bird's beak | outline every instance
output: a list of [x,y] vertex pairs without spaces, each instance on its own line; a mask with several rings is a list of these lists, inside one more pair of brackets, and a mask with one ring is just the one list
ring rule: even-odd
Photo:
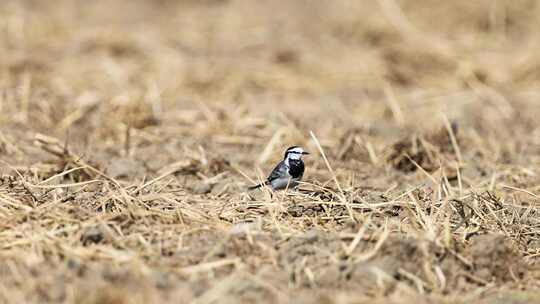
[[304,151],[303,150],[302,155],[308,155],[311,153]]

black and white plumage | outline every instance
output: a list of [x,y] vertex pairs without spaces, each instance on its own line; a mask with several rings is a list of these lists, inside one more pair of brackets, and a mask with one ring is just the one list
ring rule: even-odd
[[273,190],[280,190],[288,188],[293,188],[297,186],[303,177],[305,167],[302,158],[303,155],[310,154],[298,146],[292,146],[285,151],[284,158],[272,171],[265,182],[249,188],[251,190],[267,185]]

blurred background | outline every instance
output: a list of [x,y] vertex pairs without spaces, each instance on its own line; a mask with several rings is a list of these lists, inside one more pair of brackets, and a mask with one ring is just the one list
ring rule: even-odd
[[[365,289],[380,297],[396,290],[394,303],[402,303],[405,294],[416,304],[415,289],[422,295],[432,292],[462,300],[463,290],[474,291],[472,298],[503,286],[519,291],[539,283],[540,271],[530,268],[540,257],[536,193],[540,190],[540,2],[535,0],[319,0],[183,0],[54,0],[1,0],[0,5],[0,289],[7,303],[35,302],[118,303],[147,303],[196,298],[207,304],[231,290],[245,291],[248,303],[277,298],[296,299],[300,289],[312,304],[316,289],[329,296],[316,299],[331,304],[337,287],[353,292],[352,301]],[[240,190],[259,176],[264,178],[290,145],[302,145],[313,154],[306,161],[306,181],[325,187],[308,194],[262,200],[248,198]],[[391,231],[391,237],[380,251],[380,266],[399,287],[383,289],[380,280],[365,280],[368,266],[345,268],[340,255],[349,256],[354,249],[362,258]],[[337,177],[348,200],[361,207],[354,210],[357,222],[345,222],[349,215],[343,206],[329,206],[338,199],[319,190],[331,191]],[[446,203],[457,197],[476,209],[468,228],[465,217]],[[316,134],[334,170],[330,173],[308,132]],[[508,268],[512,263],[537,274],[529,281]],[[442,264],[440,251],[429,251],[435,241],[447,258]],[[133,302],[134,294],[157,295]],[[241,235],[252,228],[255,241]],[[230,292],[228,303],[239,302],[235,294]],[[403,266],[412,274],[397,272]],[[243,226],[249,220],[258,225]]]
[[440,121],[439,113],[445,113],[449,118],[472,123],[483,117],[491,117],[487,123],[500,124],[499,118],[511,118],[523,103],[537,111],[538,81],[540,77],[540,4],[533,0],[499,1],[486,0],[472,1],[402,0],[356,1],[253,1],[231,0],[171,1],[92,1],[60,0],[53,3],[34,0],[15,1],[7,0],[0,3],[0,86],[2,90],[0,119],[4,128],[17,126],[10,131],[41,130],[63,137],[67,131],[86,144],[124,136],[126,126],[141,129],[159,125],[165,134],[169,126],[180,135],[227,141],[224,136],[233,134],[239,136],[252,132],[269,137],[281,126],[292,124],[304,130],[313,129],[329,138],[337,126],[389,128],[383,121],[394,127],[421,128]]

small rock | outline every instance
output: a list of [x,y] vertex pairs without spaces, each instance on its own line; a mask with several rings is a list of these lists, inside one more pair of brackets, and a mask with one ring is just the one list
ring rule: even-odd
[[214,186],[208,183],[199,183],[193,188],[193,192],[196,194],[207,194],[211,192],[213,187]]
[[108,175],[114,178],[128,178],[141,175],[144,171],[140,163],[135,160],[127,158],[115,158],[111,160],[107,170]]
[[319,235],[318,231],[314,230],[309,230],[311,231],[307,231],[304,235],[304,239],[305,237],[306,242],[310,243],[314,243],[314,242],[318,241],[319,237]]
[[94,226],[89,228],[82,234],[80,239],[84,246],[86,246],[92,244],[97,244],[101,242],[105,239],[106,235],[106,233],[103,228],[99,225],[98,226]]
[[232,227],[231,228],[229,232],[232,235],[241,235],[246,234],[251,231],[258,230],[259,230],[258,223],[248,222],[244,222],[242,223],[238,223],[236,224]]

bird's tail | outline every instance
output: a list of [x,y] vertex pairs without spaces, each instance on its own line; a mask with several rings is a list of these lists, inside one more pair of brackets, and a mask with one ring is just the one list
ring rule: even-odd
[[263,184],[259,184],[257,185],[248,187],[248,190],[254,190],[259,188],[263,186]]
[[252,186],[248,187],[248,190],[254,190],[269,184],[269,182],[267,181],[263,183],[262,183]]

